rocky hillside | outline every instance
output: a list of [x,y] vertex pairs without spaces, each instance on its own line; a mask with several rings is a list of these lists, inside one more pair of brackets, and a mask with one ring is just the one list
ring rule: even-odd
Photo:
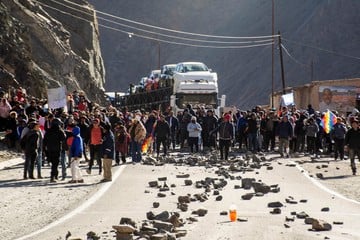
[[[66,85],[68,91],[79,90],[85,90],[90,100],[103,101],[103,87],[105,79],[105,72],[100,50],[96,18],[93,10],[86,1],[78,0],[72,1],[82,5],[83,14],[65,9],[55,2],[65,2],[61,0],[54,1],[12,0],[1,0],[0,6],[0,86],[6,89],[10,86],[21,86],[27,90],[29,94],[40,97],[46,97],[46,89]],[[38,4],[44,2],[47,6]]]
[[[345,56],[348,55],[360,57],[360,15],[358,11],[360,7],[360,0],[306,0],[298,1],[276,0],[275,5],[275,31],[281,31],[284,45],[293,58],[284,53],[284,62],[286,86],[295,86],[307,83],[313,80],[323,80],[360,77],[360,60]],[[217,35],[246,36],[267,35],[271,34],[271,0],[229,0],[223,1],[211,0],[207,1],[199,0],[186,1],[180,0],[159,0],[155,1],[141,0],[134,1],[114,0],[101,1],[89,0],[96,10],[101,11],[132,20],[167,28],[190,32]],[[227,95],[227,105],[235,104],[241,107],[250,107],[256,104],[268,104],[271,91],[271,47],[231,50],[189,47],[160,43],[160,64],[172,63],[191,60],[204,62],[215,71],[218,72],[220,92]],[[111,91],[125,91],[130,83],[136,83],[158,65],[158,45],[156,41],[137,38],[129,38],[127,34],[105,28],[100,28],[101,46],[107,73],[106,90]],[[275,90],[281,90],[281,79],[278,49],[275,49]],[[127,31],[135,31],[99,19],[100,24]],[[113,21],[129,24],[108,16],[101,15]],[[313,62],[313,74],[311,74],[311,62]]]

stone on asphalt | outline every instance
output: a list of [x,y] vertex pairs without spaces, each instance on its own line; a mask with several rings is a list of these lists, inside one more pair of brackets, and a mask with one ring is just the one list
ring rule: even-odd
[[122,224],[118,225],[114,225],[111,227],[117,231],[117,232],[122,233],[132,234],[132,233],[137,229],[132,226],[127,224]]
[[316,177],[320,179],[324,179],[324,177],[322,173],[316,173]]
[[154,208],[158,208],[160,205],[160,203],[158,202],[153,202],[153,206]]
[[152,235],[150,238],[150,240],[168,240],[167,234],[163,233],[159,233]]
[[304,218],[309,217],[309,215],[303,211],[301,212],[296,214],[297,218],[302,219],[306,219]]
[[156,215],[155,215],[154,219],[156,220],[163,221],[168,221],[169,217],[170,217],[170,213],[168,211],[164,211],[160,213]]
[[191,186],[193,183],[191,179],[185,179],[184,182],[186,186]]
[[190,196],[186,195],[187,196],[179,196],[178,198],[178,202],[181,203],[190,203]]
[[158,181],[167,181],[167,177],[160,177],[159,176]]
[[150,187],[154,187],[152,188],[158,187],[158,181],[151,181],[148,183]]
[[322,212],[326,212],[330,211],[330,208],[329,207],[325,207],[321,209]]
[[283,207],[283,204],[281,202],[277,201],[278,202],[272,202],[268,203],[268,207],[271,208],[276,208]]
[[304,221],[305,224],[310,224],[311,225],[313,223],[314,219],[315,218],[307,217],[306,217]]
[[161,198],[167,197],[166,196],[166,194],[165,194],[161,192],[160,192],[156,195]]
[[251,189],[253,181],[254,183],[255,181],[255,179],[253,178],[243,178],[242,180],[241,178],[242,188],[247,189]]
[[272,214],[281,214],[281,209],[279,208],[275,208],[271,211],[269,212]]
[[135,221],[130,218],[124,217],[123,216],[120,220],[120,224],[119,222],[120,225],[125,224],[127,224],[133,226],[135,228],[137,228],[136,223]]
[[191,176],[188,174],[179,174],[175,176],[177,177],[175,178],[187,178]]
[[226,211],[222,211],[221,210],[220,215],[225,216],[223,215],[228,215],[228,212]]
[[323,220],[315,219],[314,220],[312,224],[312,229],[316,231],[330,231],[332,229],[332,225]]
[[218,201],[220,201],[224,198],[220,195],[218,196],[217,196],[215,200]]
[[248,193],[243,195],[240,197],[244,200],[249,200],[255,195],[252,193]]
[[158,220],[154,220],[156,221],[153,221],[153,225],[155,229],[156,228],[160,231],[162,230],[170,232],[172,232],[172,231],[174,227],[172,223],[162,221]]

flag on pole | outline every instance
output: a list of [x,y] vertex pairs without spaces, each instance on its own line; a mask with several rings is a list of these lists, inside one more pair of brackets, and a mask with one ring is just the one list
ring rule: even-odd
[[327,110],[321,120],[321,125],[323,128],[326,134],[329,134],[333,127],[336,123],[337,119],[335,114],[328,110]]

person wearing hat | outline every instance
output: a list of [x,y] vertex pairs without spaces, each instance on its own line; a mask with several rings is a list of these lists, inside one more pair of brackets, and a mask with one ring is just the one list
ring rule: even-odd
[[38,122],[36,121],[30,121],[28,125],[28,129],[27,133],[23,136],[20,143],[23,150],[25,154],[25,158],[24,171],[23,178],[26,179],[29,177],[31,179],[35,179],[33,174],[35,163],[35,161],[37,157],[37,152],[39,145],[40,134],[39,130],[40,126]]
[[221,122],[219,126],[210,132],[211,134],[212,135],[217,132],[219,133],[219,143],[220,159],[223,160],[228,160],[229,148],[230,150],[231,142],[234,137],[234,127],[232,123],[230,122],[231,118],[231,114],[227,113],[223,116],[223,121]]
[[355,158],[357,155],[359,162],[360,160],[360,137],[359,120],[356,118],[354,118],[351,123],[351,127],[349,130],[346,134],[345,139],[345,144],[347,147],[349,153],[349,157],[351,162],[350,166],[352,170],[353,175],[356,175],[356,169]]
[[80,129],[77,125],[72,130],[73,137],[74,137],[71,145],[69,151],[69,159],[71,159],[70,165],[71,167],[72,180],[69,181],[69,183],[83,183],[84,181],[82,177],[82,176],[79,165],[80,163],[80,158],[82,157],[83,147],[83,141],[80,135]]
[[342,118],[341,117],[337,117],[337,119],[336,123],[330,133],[331,140],[332,138],[334,142],[334,155],[335,161],[337,160],[339,155],[340,155],[340,160],[343,160],[344,158],[344,154],[345,138],[347,130],[346,125],[342,122]]
[[193,153],[194,151],[194,145],[195,147],[195,152],[198,152],[199,150],[199,139],[201,135],[202,128],[200,124],[197,121],[196,117],[192,115],[190,123],[189,122],[187,126],[188,136],[188,143],[190,148],[190,152]]

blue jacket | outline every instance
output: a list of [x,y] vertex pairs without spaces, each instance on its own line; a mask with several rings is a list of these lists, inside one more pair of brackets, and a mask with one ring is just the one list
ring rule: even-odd
[[115,155],[115,146],[114,135],[111,130],[110,130],[106,132],[103,139],[102,148],[102,157],[105,158],[105,154],[107,159],[114,159]]
[[72,129],[72,133],[74,138],[72,144],[70,148],[70,152],[69,155],[72,159],[72,157],[76,157],[80,158],[82,156],[83,148],[83,141],[80,135],[80,128],[77,126],[76,126]]

